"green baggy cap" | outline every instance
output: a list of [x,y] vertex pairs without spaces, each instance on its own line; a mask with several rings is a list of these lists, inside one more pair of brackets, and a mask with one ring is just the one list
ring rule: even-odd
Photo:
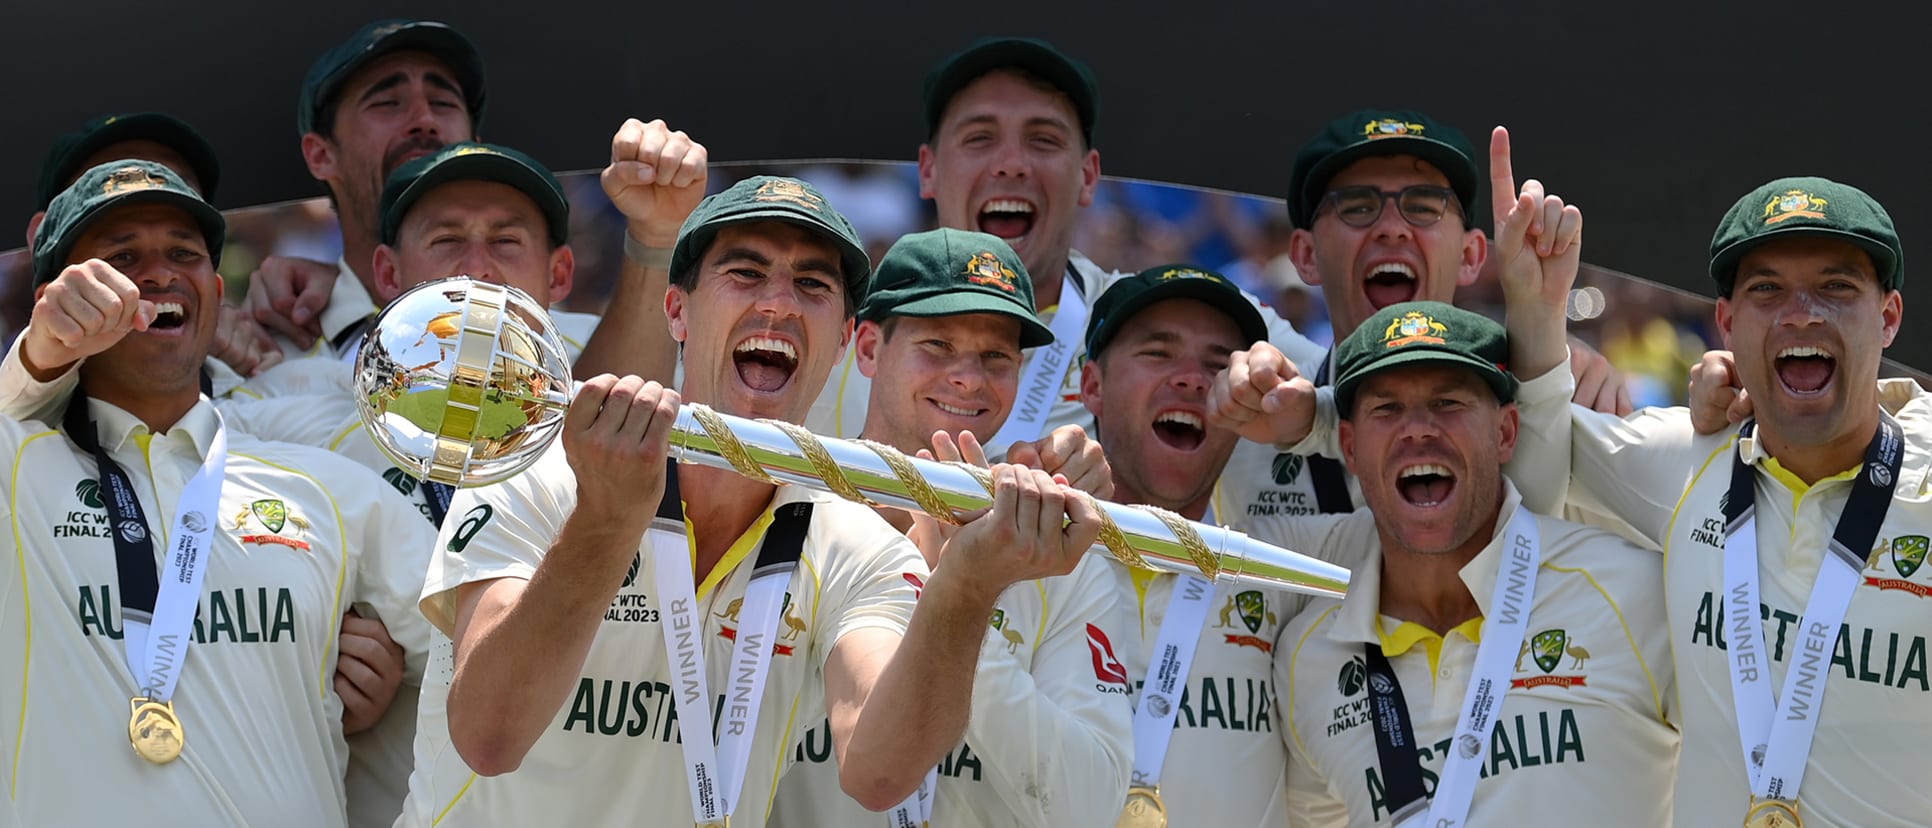
[[1005,241],[990,234],[944,228],[902,236],[884,256],[873,274],[871,292],[857,313],[857,320],[881,322],[892,316],[936,317],[989,312],[1013,317],[1021,322],[1020,347],[1030,348],[1052,343],[1054,334],[1036,318],[1032,285],[1023,263]]
[[1717,284],[1719,297],[1731,295],[1739,262],[1750,249],[1771,240],[1804,236],[1832,238],[1855,244],[1870,254],[1879,283],[1889,290],[1902,288],[1904,254],[1891,217],[1878,202],[1857,188],[1819,177],[1778,178],[1757,188],[1733,205],[1719,224],[1711,244],[1710,274]]
[[211,258],[218,266],[226,231],[224,218],[174,172],[160,163],[137,160],[121,160],[93,167],[53,199],[36,234],[33,261],[35,286],[51,282],[65,267],[73,247],[88,226],[114,208],[145,203],[162,203],[180,206],[198,223]]
[[1355,394],[1363,380],[1380,371],[1401,366],[1440,363],[1469,368],[1482,377],[1503,404],[1513,401],[1519,383],[1507,369],[1508,343],[1504,326],[1482,315],[1439,302],[1421,301],[1393,304],[1378,311],[1336,346],[1334,354],[1334,397],[1341,417],[1352,418]]

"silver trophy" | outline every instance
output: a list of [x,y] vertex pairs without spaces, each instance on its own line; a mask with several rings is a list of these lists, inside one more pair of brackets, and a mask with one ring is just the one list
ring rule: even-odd
[[[356,361],[355,388],[362,417],[380,448],[397,466],[429,480],[465,487],[497,483],[529,467],[559,434],[572,389],[569,361],[547,314],[529,295],[512,288],[455,277],[413,287],[387,306],[364,339]],[[673,429],[671,451],[677,460],[729,469],[760,481],[809,487],[859,502],[918,511],[950,523],[990,504],[990,478],[983,469],[964,464],[922,460],[870,441],[822,438],[793,423],[736,417],[686,402]],[[1131,566],[1332,597],[1342,596],[1350,578],[1346,569],[1252,539],[1235,530],[1193,522],[1165,510],[1095,500],[1104,522],[1096,548]]]

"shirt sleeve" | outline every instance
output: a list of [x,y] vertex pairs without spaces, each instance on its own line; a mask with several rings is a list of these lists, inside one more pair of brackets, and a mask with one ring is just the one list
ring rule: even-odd
[[306,395],[259,398],[242,395],[214,399],[215,405],[228,426],[262,439],[333,449],[332,443],[349,420],[356,416],[352,399],[338,395],[304,394]]
[[495,485],[457,490],[431,551],[421,593],[421,612],[438,630],[453,637],[457,611],[455,590],[463,584],[505,578],[530,579],[575,506],[575,482],[560,441],[552,445],[531,469]]
[[904,636],[918,595],[930,573],[925,561],[911,542],[866,507],[841,502],[819,501],[811,530],[825,552],[813,558],[820,571],[820,600],[813,618],[814,667],[821,673],[832,650],[845,635],[861,629],[879,629]]
[[334,455],[327,455],[335,469],[337,502],[349,497],[354,508],[344,510],[345,529],[356,556],[356,583],[352,598],[360,614],[372,614],[384,624],[391,638],[401,646],[405,655],[405,682],[420,686],[431,643],[431,628],[417,605],[436,532],[415,507],[370,470]]
[[1014,588],[1040,591],[1044,630],[1012,630],[1034,640],[1029,670],[1024,643],[1016,648],[998,630],[986,637],[974,682],[972,709],[965,739],[986,761],[990,783],[1026,826],[1069,825],[1086,815],[1116,813],[1124,801],[1131,771],[1132,739],[1131,709],[1125,692],[1107,692],[1095,675],[1087,631],[1089,624],[1114,633],[1108,638],[1119,642],[1134,623],[1111,563],[1089,554],[1069,576],[1019,584]]
[[46,382],[37,381],[26,368],[21,356],[21,350],[25,335],[16,336],[6,355],[0,362],[0,414],[22,421],[35,420],[51,424],[58,424],[62,410],[62,406],[78,385],[78,361],[60,376]]
[[1517,396],[1519,426],[1515,450],[1503,469],[1522,494],[1524,505],[1536,513],[1549,516],[1560,516],[1569,496],[1572,431],[1571,406],[1575,383],[1566,360],[1541,376],[1521,382]]
[[1327,780],[1305,752],[1297,737],[1292,695],[1295,691],[1293,661],[1298,656],[1300,639],[1310,631],[1308,623],[1290,623],[1283,626],[1277,645],[1273,673],[1273,685],[1277,694],[1277,702],[1274,708],[1278,732],[1290,756],[1286,768],[1288,825],[1294,828],[1337,828],[1348,825],[1347,803],[1334,795]]

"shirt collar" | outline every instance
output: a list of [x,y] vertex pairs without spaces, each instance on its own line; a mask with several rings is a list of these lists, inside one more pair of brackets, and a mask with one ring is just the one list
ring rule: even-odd
[[348,265],[345,258],[338,258],[338,272],[330,298],[320,317],[320,322],[324,341],[333,341],[337,335],[375,313],[378,309],[358,276]]
[[[1369,548],[1360,567],[1352,574],[1348,590],[1331,631],[1331,637],[1342,642],[1383,642],[1380,620],[1380,573],[1382,558],[1379,535],[1372,527],[1368,529]],[[1507,529],[1511,518],[1521,506],[1521,496],[1510,480],[1505,476],[1503,498],[1491,539],[1479,553],[1458,572],[1485,617],[1501,562]],[[1366,511],[1357,511],[1356,519],[1373,520]]]
[[[90,398],[87,402],[89,413],[93,420],[102,446],[111,453],[122,451],[136,436],[150,433],[147,425],[134,415],[113,404]],[[197,457],[205,458],[221,425],[219,417],[209,400],[204,396],[176,423],[174,428],[162,435],[164,439],[185,439]]]

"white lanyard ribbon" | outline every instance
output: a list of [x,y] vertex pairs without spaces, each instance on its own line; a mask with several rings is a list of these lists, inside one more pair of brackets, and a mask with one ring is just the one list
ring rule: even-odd
[[1151,787],[1158,785],[1180,704],[1212,599],[1217,594],[1213,583],[1199,576],[1177,575],[1156,640],[1150,669],[1144,680],[1133,716],[1133,737],[1134,755],[1131,785]]
[[1903,434],[1893,417],[1881,410],[1880,423],[1852,485],[1803,612],[1798,639],[1779,697],[1773,698],[1770,683],[1772,659],[1766,650],[1759,612],[1761,606],[1755,506],[1755,473],[1743,459],[1742,441],[1754,435],[1756,423],[1747,420],[1738,431],[1739,445],[1723,507],[1727,525],[1723,569],[1724,627],[1729,636],[1727,658],[1741,748],[1753,797],[1796,801],[1821,713],[1835,637],[1842,625],[1866,559],[1862,551],[1870,548],[1885,520],[1902,462]]
[[922,828],[930,823],[933,806],[933,799],[936,792],[937,766],[929,770],[914,793],[885,814],[888,828]]
[[217,428],[203,464],[184,486],[173,520],[169,546],[164,554],[155,610],[150,620],[137,612],[123,612],[125,658],[141,695],[162,702],[170,700],[179,681],[207,568],[213,530],[218,521],[219,501],[225,472],[226,432],[217,413]]
[[1018,392],[1009,418],[986,446],[1002,455],[1015,442],[1037,440],[1043,433],[1051,412],[1057,403],[1074,356],[1082,346],[1090,309],[1069,274],[1064,276],[1058,308],[1048,327],[1055,341],[1036,348],[1026,357]]
[[1405,828],[1427,825],[1431,828],[1455,828],[1467,818],[1484,759],[1488,756],[1492,730],[1509,688],[1508,679],[1528,628],[1540,558],[1540,532],[1534,515],[1520,504],[1507,527],[1507,535],[1472,674],[1463,700],[1450,751],[1440,775],[1424,822],[1417,819],[1419,813],[1397,823]]
[[1822,705],[1833,646],[1858,580],[1858,572],[1837,554],[1826,554],[1802,616],[1798,637],[1778,701],[1773,698],[1771,687],[1771,658],[1767,652],[1758,609],[1760,602],[1755,517],[1753,508],[1726,538],[1723,572],[1724,594],[1724,619],[1729,646],[1727,652],[1741,746],[1753,796],[1793,800],[1802,781]]
[[739,625],[733,647],[721,728],[714,728],[704,649],[704,622],[698,606],[687,536],[670,519],[658,518],[647,533],[652,546],[657,587],[664,599],[665,617],[661,625],[674,677],[674,700],[683,735],[682,744],[695,819],[700,823],[724,821],[733,811],[740,796],[773,652],[773,640],[791,570],[788,564],[754,572],[740,606]]

